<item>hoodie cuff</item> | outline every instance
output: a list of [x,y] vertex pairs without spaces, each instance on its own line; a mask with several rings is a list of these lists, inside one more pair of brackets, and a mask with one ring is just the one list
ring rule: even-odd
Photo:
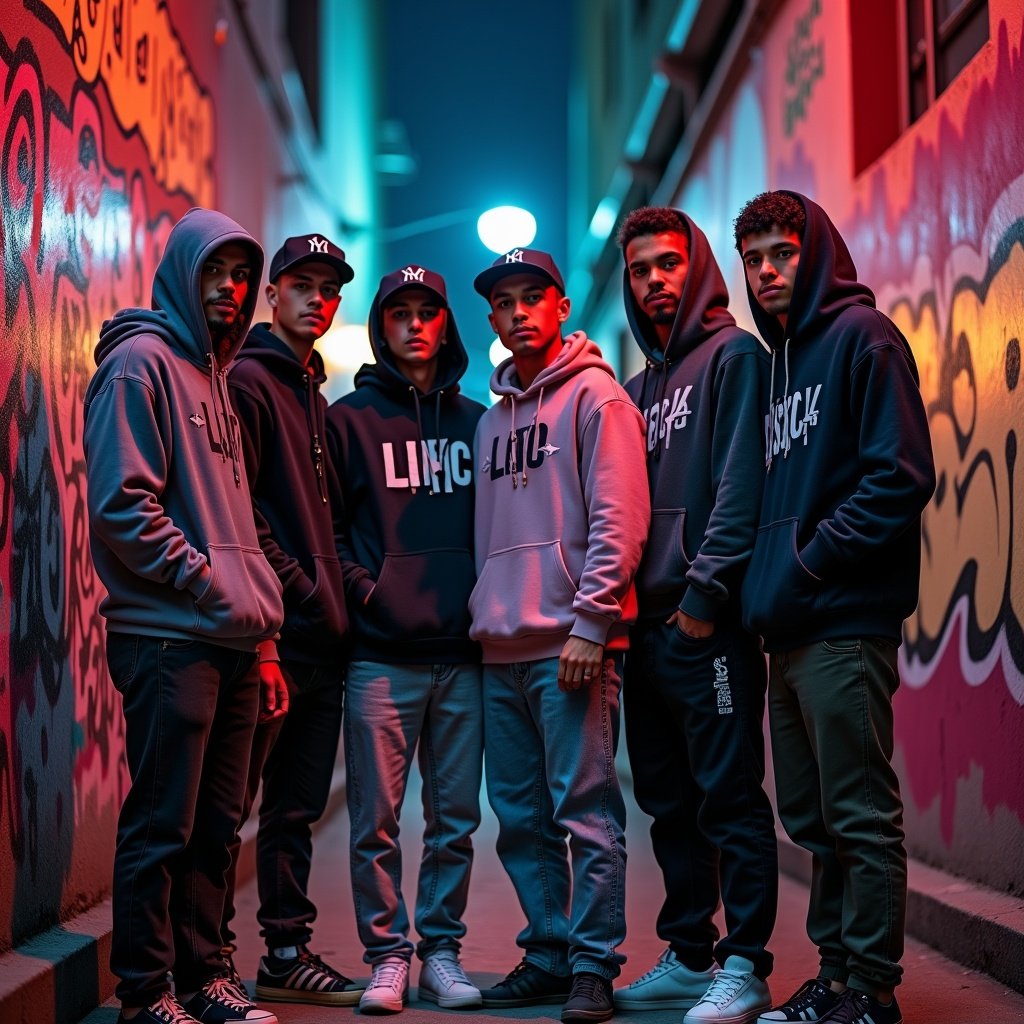
[[716,621],[722,602],[690,586],[687,590],[678,607],[685,614],[699,620],[712,623]]
[[816,534],[814,538],[798,553],[798,557],[805,571],[819,581],[824,580],[835,561],[830,550],[825,543],[821,541],[820,537]]
[[188,591],[192,593],[195,598],[201,598],[208,588],[212,575],[212,570],[208,561],[206,561],[199,572],[189,580],[186,586]]
[[368,574],[358,580],[353,586],[351,591],[360,606],[365,604],[369,596],[375,588],[377,582]]
[[260,642],[257,646],[257,650],[258,660],[260,664],[267,662],[280,662],[280,657],[277,648],[275,640],[271,639],[267,639]]
[[591,615],[581,612],[577,612],[574,626],[569,634],[604,646],[607,641],[607,636],[612,624],[610,620],[604,617]]
[[310,578],[303,573],[297,576],[295,580],[289,588],[289,597],[297,606],[306,601],[312,594],[315,588],[315,583]]

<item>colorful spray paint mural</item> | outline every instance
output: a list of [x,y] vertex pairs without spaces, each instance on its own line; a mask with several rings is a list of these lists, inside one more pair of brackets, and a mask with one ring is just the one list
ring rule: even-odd
[[[804,0],[787,5],[752,58],[751,67],[698,162],[682,184],[677,201],[706,225],[735,297],[746,293],[728,229],[743,201],[764,188],[791,187],[814,196],[828,209],[848,240],[860,274],[914,346],[930,421],[939,488],[925,515],[920,606],[906,627],[902,659],[903,689],[896,695],[898,758],[906,801],[908,840],[915,856],[1013,893],[1024,893],[1024,453],[1019,451],[1024,413],[1021,344],[1024,334],[1024,189],[1024,5],[1017,0],[989,4],[990,40],[929,111],[856,176],[852,127],[858,118],[850,24],[859,7]],[[752,323],[741,302],[733,303],[739,319]]]
[[82,397],[93,367],[92,352],[101,322],[121,305],[148,305],[150,281],[170,225],[191,205],[213,202],[213,106],[189,66],[162,2],[77,2],[70,0],[26,0],[24,10],[6,4],[0,22],[0,246],[0,308],[3,316],[0,346],[0,773],[0,949],[96,900],[107,888],[116,814],[124,788],[121,717],[105,666],[97,581],[88,552],[82,442]]

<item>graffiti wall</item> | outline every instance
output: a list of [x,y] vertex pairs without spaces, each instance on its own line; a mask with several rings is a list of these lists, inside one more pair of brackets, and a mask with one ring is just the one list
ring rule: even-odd
[[[750,68],[692,172],[679,187],[678,201],[705,225],[736,297],[746,295],[730,233],[732,220],[745,199],[766,188],[792,187],[817,199],[831,214],[850,244],[861,277],[875,290],[879,306],[897,322],[914,347],[929,416],[938,480],[936,495],[925,513],[920,606],[905,628],[901,689],[896,698],[898,752],[911,852],[929,862],[1013,893],[1024,892],[1024,503],[1024,384],[1021,380],[1021,342],[1024,330],[1024,148],[1019,127],[1024,117],[1024,5],[1017,0],[989,2],[989,40],[922,118],[895,136],[866,167],[859,168],[855,127],[867,116],[885,119],[885,109],[864,112],[855,39],[858,13],[871,6],[798,0],[785,5],[752,57]],[[734,301],[737,316],[750,326],[750,313]],[[872,73],[883,76],[875,45]]]
[[[192,205],[218,205],[261,238],[305,230],[324,209],[287,186],[285,138],[257,83],[237,20],[229,25],[221,16],[228,6],[165,0],[7,0],[0,13],[0,576],[0,951],[107,895],[117,815],[126,784],[120,706],[106,673],[99,584],[88,553],[81,406],[101,322],[120,306],[149,304],[152,275],[173,222]],[[260,25],[275,24],[282,6],[273,0],[257,0],[245,8]],[[272,50],[262,53],[263,69],[280,75],[281,57]],[[302,205],[302,223],[286,208],[287,188]],[[253,160],[252,139],[264,139],[258,161]]]

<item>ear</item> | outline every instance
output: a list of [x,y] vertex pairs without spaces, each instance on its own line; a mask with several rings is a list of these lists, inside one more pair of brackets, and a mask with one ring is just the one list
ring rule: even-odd
[[278,301],[278,293],[277,286],[272,283],[268,283],[265,290],[266,299],[271,308],[276,308]]
[[557,318],[560,323],[564,323],[568,319],[571,308],[571,302],[569,298],[563,295],[558,301],[557,310]]
[[488,321],[490,325],[492,330],[497,334],[499,333],[496,326],[494,314],[489,312],[488,317]]

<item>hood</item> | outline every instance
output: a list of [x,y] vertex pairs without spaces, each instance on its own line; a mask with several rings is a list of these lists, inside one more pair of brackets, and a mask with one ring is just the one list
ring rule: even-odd
[[139,308],[122,309],[103,324],[95,354],[97,365],[125,339],[144,333],[156,334],[175,346],[190,361],[204,367],[213,348],[200,295],[200,274],[205,261],[215,249],[228,242],[240,242],[252,251],[252,270],[247,297],[232,331],[230,348],[225,362],[230,362],[244,341],[256,307],[264,260],[262,249],[253,237],[232,219],[216,211],[193,207],[180,219],[171,231],[154,278],[151,309]]
[[273,333],[270,323],[262,322],[253,326],[238,354],[239,359],[255,359],[266,365],[275,375],[296,387],[306,387],[306,372],[311,374],[316,385],[321,386],[327,379],[323,357],[314,346],[311,352],[308,364],[304,366],[287,344]]
[[855,265],[844,240],[824,210],[809,198],[797,192],[782,190],[802,204],[806,214],[806,223],[801,242],[801,254],[785,331],[776,316],[764,311],[747,281],[748,300],[754,319],[763,338],[774,347],[781,347],[787,338],[797,342],[815,335],[846,308],[857,305],[875,307],[873,292],[858,280]]
[[[354,382],[356,387],[371,386],[387,391],[409,393],[410,381],[396,368],[392,355],[383,343],[381,293],[379,288],[371,306],[368,322],[368,335],[376,363],[363,365],[356,374]],[[448,396],[458,393],[458,383],[468,367],[468,356],[460,336],[454,314],[450,306],[447,306],[446,344],[442,345],[438,357],[437,373],[432,388],[423,397],[431,396],[442,391]]]
[[724,328],[735,326],[735,321],[728,309],[728,291],[720,269],[705,234],[682,210],[676,210],[685,223],[689,241],[689,261],[679,305],[666,348],[662,351],[653,322],[636,300],[632,292],[628,267],[623,267],[623,287],[627,319],[636,343],[651,363],[674,362],[699,345],[711,335]]
[[490,391],[501,397],[509,396],[517,398],[541,392],[545,389],[590,367],[602,370],[614,379],[614,372],[609,364],[605,361],[599,348],[583,331],[577,331],[565,337],[563,346],[554,362],[542,370],[527,389],[523,389],[518,382],[513,357],[506,358],[493,372],[490,382]]

